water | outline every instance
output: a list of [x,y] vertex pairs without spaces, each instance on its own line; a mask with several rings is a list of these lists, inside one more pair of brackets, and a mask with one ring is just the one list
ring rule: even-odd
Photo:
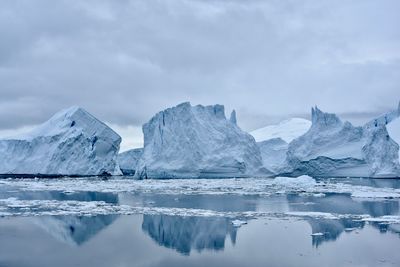
[[106,180],[92,178],[28,179],[12,179],[0,180],[0,266],[323,266],[400,266],[400,202],[400,180],[344,179],[328,179],[316,181],[310,178],[304,177],[295,181],[288,178],[266,179],[161,180],[149,180],[139,181],[117,178]]

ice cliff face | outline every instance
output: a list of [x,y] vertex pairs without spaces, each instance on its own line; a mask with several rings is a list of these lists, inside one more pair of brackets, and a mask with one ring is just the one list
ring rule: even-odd
[[287,154],[287,162],[289,167],[289,171],[292,175],[307,174],[313,176],[355,176],[378,177],[391,177],[399,175],[400,167],[398,161],[398,154],[399,146],[390,137],[386,129],[385,124],[376,123],[372,124],[368,123],[363,127],[356,127],[348,122],[342,122],[335,114],[325,113],[317,108],[312,108],[312,125],[308,132],[290,143]]
[[46,122],[25,135],[6,139],[0,140],[0,174],[9,174],[76,175],[100,175],[104,174],[117,175],[121,174],[117,161],[117,155],[121,140],[120,136],[107,126],[98,120],[82,108],[76,107],[71,107],[56,114]]
[[[262,171],[261,155],[254,138],[240,129],[235,123],[236,117],[234,113],[228,121],[225,116],[223,105],[206,106],[192,106],[188,103],[184,103],[175,107],[167,109],[158,113],[147,123],[143,126],[144,140],[144,151],[137,168],[135,178],[177,178],[218,177],[245,177],[256,174]],[[271,173],[265,170],[264,175]]]
[[275,138],[264,141],[256,143],[259,147],[261,153],[263,165],[265,168],[277,174],[284,172],[286,164],[286,156],[288,148],[288,144],[280,138]]
[[118,163],[123,174],[126,175],[134,175],[135,173],[136,167],[139,160],[143,153],[143,148],[136,148],[138,149],[133,149],[123,152],[118,155]]

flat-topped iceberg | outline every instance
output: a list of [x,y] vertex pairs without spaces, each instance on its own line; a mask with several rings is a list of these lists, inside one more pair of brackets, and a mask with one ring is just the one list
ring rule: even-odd
[[363,127],[355,127],[349,122],[342,122],[335,114],[325,113],[317,108],[312,108],[312,126],[305,134],[290,143],[287,154],[287,161],[289,168],[288,173],[295,176],[303,174],[322,177],[327,176],[395,177],[399,175],[400,169],[398,156],[399,146],[395,141],[390,138],[386,128],[385,123],[368,123]]
[[120,153],[118,156],[118,163],[123,174],[126,175],[134,175],[135,173],[136,167],[139,160],[143,153],[143,148],[135,148],[137,149],[133,149]]
[[57,113],[50,119],[27,134],[6,139],[0,140],[0,174],[27,175],[75,175],[79,176],[92,175],[119,175],[121,172],[117,162],[117,158],[121,137],[110,128],[83,109],[78,107],[71,107]]
[[138,164],[135,178],[174,178],[245,177],[262,174],[267,175],[272,174],[263,168],[259,149],[253,137],[239,128],[236,124],[236,117],[234,111],[229,120],[225,118],[224,105],[206,106],[199,105],[194,106],[187,102],[157,113],[149,122],[143,125],[144,141],[144,149],[143,154]]

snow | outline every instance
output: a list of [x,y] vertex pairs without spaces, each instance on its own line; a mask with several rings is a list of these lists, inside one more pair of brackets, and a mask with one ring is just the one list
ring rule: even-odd
[[292,141],[289,145],[287,153],[287,173],[296,176],[303,174],[322,177],[332,176],[341,177],[351,176],[352,177],[397,177],[400,173],[400,168],[398,160],[398,155],[399,147],[393,140],[389,138],[385,125],[378,124],[378,125],[368,123],[363,127],[355,127],[351,123],[341,121],[335,114],[325,113],[316,107],[312,109],[312,126],[304,135]]
[[143,125],[144,141],[144,151],[135,174],[136,178],[202,178],[247,177],[253,175],[271,175],[269,171],[263,169],[260,151],[253,137],[240,129],[235,123],[236,119],[235,113],[231,115],[231,120],[226,119],[223,105],[205,106],[200,105],[192,106],[187,102],[157,113],[148,123]]
[[277,177],[274,179],[274,183],[278,185],[288,186],[293,187],[311,187],[316,185],[316,180],[311,177],[307,175],[303,175],[295,178],[289,177]]
[[137,164],[139,160],[143,153],[143,148],[136,148],[138,149],[133,149],[123,152],[118,155],[118,163],[123,174],[128,175],[133,175],[135,172]]
[[28,174],[59,175],[100,175],[106,173],[114,175],[121,174],[116,158],[121,140],[120,136],[106,125],[98,120],[82,108],[76,107],[71,107],[57,113],[46,122],[27,133],[11,138],[0,140],[0,173],[5,174]]
[[257,142],[259,142],[275,138],[282,138],[285,142],[290,143],[291,141],[307,132],[311,125],[311,122],[308,120],[300,118],[292,118],[283,121],[278,124],[274,125],[270,125],[250,132],[251,135],[255,138]]

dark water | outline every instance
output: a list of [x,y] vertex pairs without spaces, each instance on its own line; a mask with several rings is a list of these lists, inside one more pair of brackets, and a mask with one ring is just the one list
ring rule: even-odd
[[377,180],[346,180],[310,183],[306,182],[295,186],[264,180],[177,181],[130,181],[124,180],[98,181],[87,179],[77,180],[0,180],[0,266],[234,266],[400,266],[400,217],[398,181]]

